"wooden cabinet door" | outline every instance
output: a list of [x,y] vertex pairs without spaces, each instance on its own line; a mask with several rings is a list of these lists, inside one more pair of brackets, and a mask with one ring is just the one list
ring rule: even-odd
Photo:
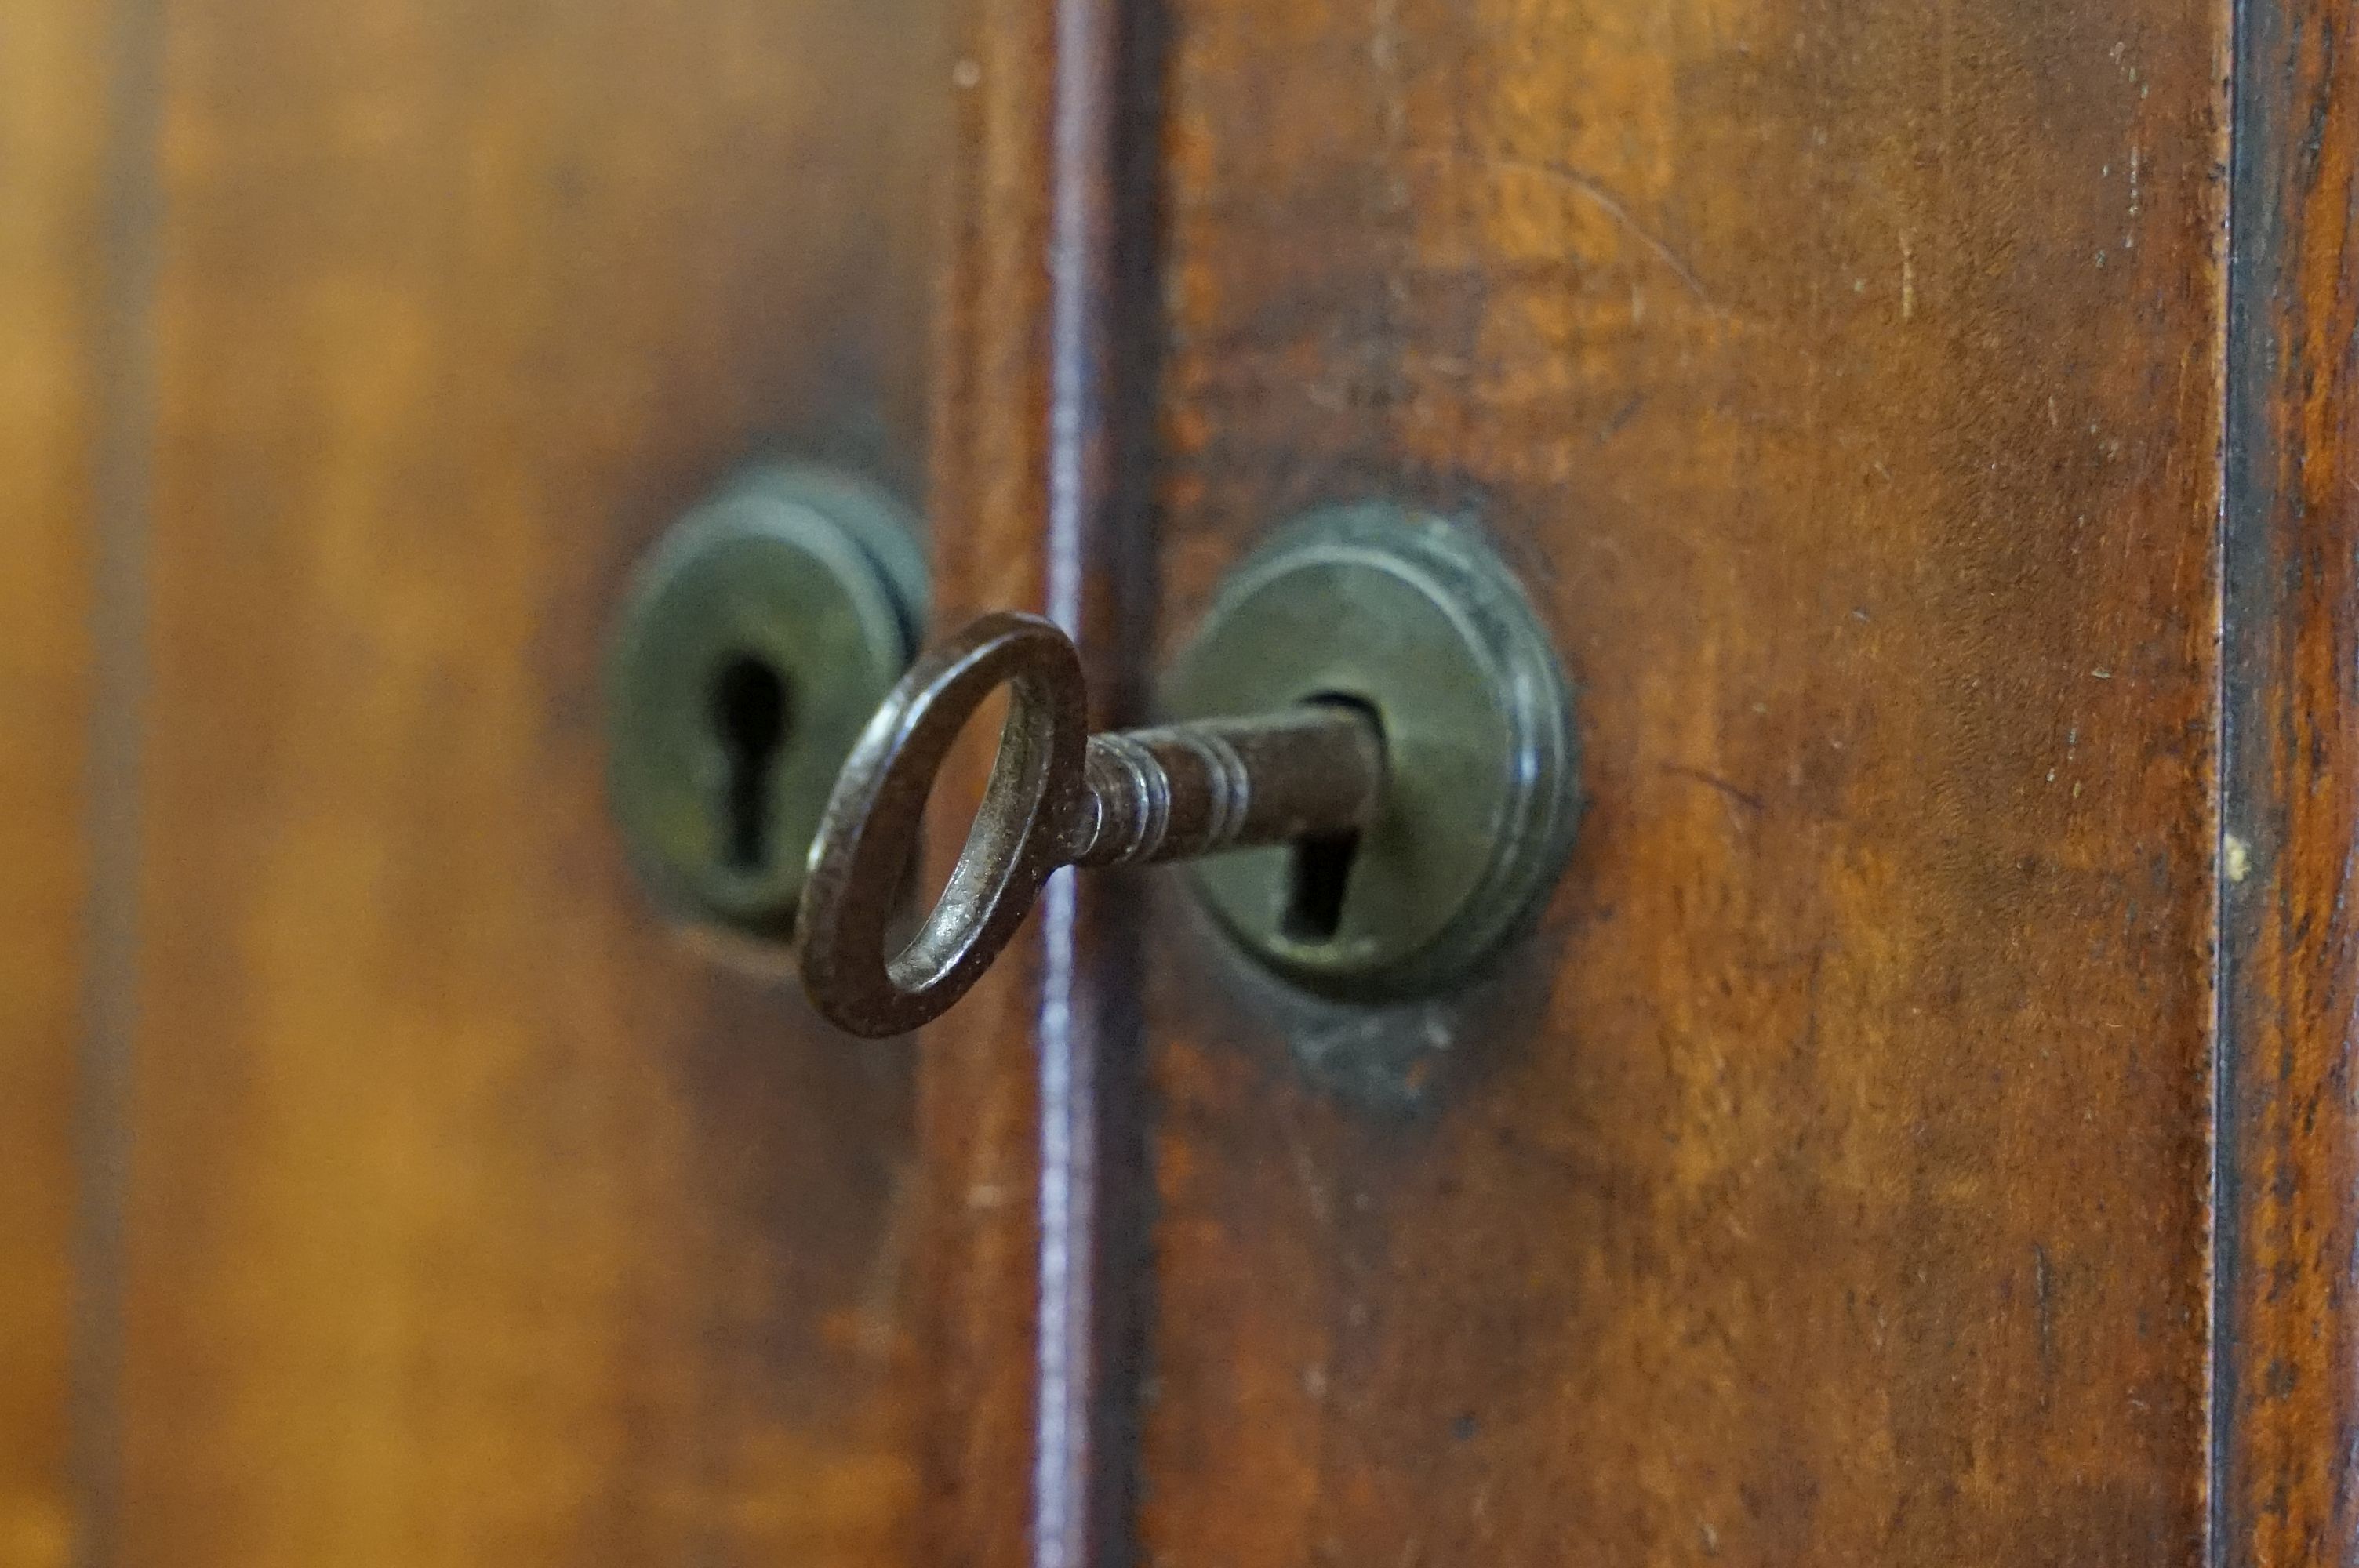
[[946,1405],[929,1498],[929,1562],[1243,1568],[1313,1563],[2302,1563],[2355,1560],[2351,1457],[2353,647],[2354,58],[2335,7],[2296,1],[1380,0],[1353,4],[982,2],[972,8],[937,515],[948,608],[1044,607],[1078,633],[1111,721],[1136,718],[1224,570],[1268,530],[1319,502],[1386,495],[1470,518],[1520,570],[1579,683],[1588,815],[1540,931],[1473,993],[1332,1023],[1241,965],[1170,878],[1089,878],[1047,901],[1035,938],[922,1045],[931,1383]]
[[[2359,62],[2339,0],[701,0],[679,5],[17,0],[0,33],[0,490],[23,541],[2,573],[0,900],[0,1563],[89,1565],[791,1563],[824,1568],[2359,1563],[2354,941]],[[834,1038],[791,991],[665,929],[628,878],[600,795],[599,649],[632,557],[741,460],[777,451],[861,467],[929,515],[940,623],[993,607],[1043,609],[1076,634],[1104,723],[1136,719],[1229,566],[1311,505],[1383,496],[1464,518],[1518,571],[1578,683],[1586,819],[1538,929],[1469,990],[1356,1014],[1305,1006],[1233,954],[1168,872],[1061,880],[984,985],[914,1043]],[[978,769],[962,764],[931,851],[948,854]]]
[[601,644],[631,561],[679,511],[750,457],[782,451],[856,465],[923,504],[939,183],[951,91],[946,6],[925,0],[688,0],[688,4],[12,0],[0,22],[0,380],[5,380],[0,785],[0,1562],[19,1568],[799,1563],[877,1568],[911,1563],[919,1432],[909,1348],[913,1065],[908,1046],[847,1051],[771,979],[719,966],[662,925],[626,871],[602,799]]

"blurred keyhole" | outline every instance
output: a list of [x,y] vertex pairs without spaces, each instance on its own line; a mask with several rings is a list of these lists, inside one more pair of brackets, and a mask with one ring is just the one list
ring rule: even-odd
[[790,695],[782,675],[767,661],[747,654],[731,659],[720,668],[712,687],[712,719],[726,759],[724,854],[729,866],[749,873],[766,869],[771,856],[770,780],[790,729]]

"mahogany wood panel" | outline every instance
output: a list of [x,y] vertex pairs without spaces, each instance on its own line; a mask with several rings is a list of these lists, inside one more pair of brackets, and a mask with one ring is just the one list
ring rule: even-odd
[[0,25],[0,515],[7,556],[0,569],[0,1562],[27,1568],[63,1568],[72,1541],[68,1411],[76,1156],[73,1132],[83,969],[86,758],[93,672],[92,626],[98,554],[91,521],[100,423],[107,53],[104,13],[64,0],[25,0]]
[[2219,1534],[2222,1563],[2277,1567],[2359,1562],[2359,1107],[2353,1079],[2359,926],[2351,903],[2359,850],[2359,53],[2347,5],[2274,0],[2245,6],[2238,55],[2229,440],[2222,1126]]
[[602,629],[631,558],[674,513],[746,456],[773,448],[863,464],[921,497],[935,224],[930,197],[950,83],[941,8],[924,0],[840,6],[704,0],[679,5],[181,0],[164,8],[151,693],[145,712],[139,981],[125,1243],[119,1498],[96,1561],[164,1565],[910,1562],[915,1431],[904,1303],[912,1281],[910,1054],[826,1036],[783,981],[739,975],[664,930],[626,880],[598,789]]
[[1473,517],[1521,568],[1579,679],[1589,808],[1577,858],[1536,939],[1474,999],[1375,1015],[1293,1006],[1240,968],[1163,883],[1147,1027],[1158,1099],[1155,1318],[1143,1454],[1143,1558],[1164,1568],[1332,1563],[2145,1563],[2195,1561],[2204,1546],[2218,590],[2227,10],[2213,0],[1378,1],[1174,0],[1167,139],[1161,638],[1183,637],[1222,570],[1264,530],[1314,502],[1385,492]]
[[[933,1392],[921,1476],[918,1560],[942,1568],[1016,1568],[1027,1562],[1033,1462],[1039,1130],[1035,1040],[1042,995],[1038,942],[1019,937],[952,1014],[919,1036],[919,1236],[927,1266],[917,1303],[920,1382]],[[1050,200],[1055,0],[975,0],[961,6],[956,45],[953,152],[946,201],[954,217],[943,297],[934,438],[937,623],[949,626],[987,608],[1046,608],[1049,287],[1046,265]],[[929,885],[940,885],[983,792],[990,748],[971,733],[945,769],[929,805]]]
[[[1125,1560],[1128,1549],[1136,1379],[1136,1311],[1147,1271],[1139,1090],[1138,881],[1124,874],[1095,874],[1086,898],[1060,878],[1042,896],[1031,925],[952,1015],[924,1033],[920,1130],[927,1286],[921,1309],[926,1386],[935,1391],[919,1556],[928,1563],[1063,1568]],[[1049,613],[1076,638],[1100,725],[1137,719],[1154,606],[1145,446],[1152,439],[1152,346],[1151,211],[1155,197],[1154,8],[1101,0],[979,0],[963,7],[951,205],[960,217],[948,274],[936,449],[936,512],[943,624],[987,608],[1024,607]],[[939,886],[982,794],[993,734],[971,723],[967,755],[946,769],[929,842]]]

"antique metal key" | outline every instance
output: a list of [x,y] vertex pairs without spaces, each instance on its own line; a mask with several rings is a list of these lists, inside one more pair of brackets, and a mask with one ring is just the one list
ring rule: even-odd
[[[1201,902],[1237,948],[1304,990],[1346,1005],[1378,1005],[1463,984],[1525,929],[1565,864],[1579,808],[1570,689],[1541,623],[1506,568],[1463,526],[1379,502],[1321,510],[1280,530],[1230,574],[1162,687],[1164,706],[1190,722],[1089,735],[1082,671],[1072,644],[1049,622],[1006,612],[984,615],[918,660],[853,747],[817,827],[797,921],[805,988],[823,1015],[859,1035],[896,1034],[926,1022],[953,1004],[1006,945],[1048,877],[1061,867],[1190,860]],[[964,722],[1003,684],[1012,697],[986,797],[941,897],[908,941],[895,945],[920,817],[933,778]]]
[[[1383,742],[1373,719],[1349,703],[1306,702],[1266,715],[1089,735],[1082,676],[1073,644],[1048,621],[997,611],[979,618],[922,656],[893,691],[852,751],[821,825],[801,903],[802,972],[811,1000],[832,1022],[858,1035],[902,1033],[937,1017],[962,996],[1009,940],[1049,874],[1066,865],[1096,867],[1193,858],[1242,848],[1343,837],[1370,826],[1381,803],[1385,770]],[[997,759],[977,819],[938,905],[898,955],[887,953],[887,939],[932,779],[962,726],[990,693],[1005,684],[1012,694]]]

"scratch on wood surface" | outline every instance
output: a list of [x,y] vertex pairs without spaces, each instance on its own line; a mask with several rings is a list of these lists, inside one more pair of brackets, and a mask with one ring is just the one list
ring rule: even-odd
[[1765,809],[1763,798],[1704,770],[1682,764],[1667,763],[1661,768],[1665,773],[1701,784],[1719,793],[1725,798],[1742,806],[1756,814]]
[[1649,250],[1700,301],[1715,313],[1724,313],[1723,308],[1712,295],[1693,268],[1672,246],[1637,220],[1618,196],[1600,179],[1567,164],[1489,153],[1477,155],[1487,167],[1536,174],[1577,193],[1611,217],[1618,226]]

